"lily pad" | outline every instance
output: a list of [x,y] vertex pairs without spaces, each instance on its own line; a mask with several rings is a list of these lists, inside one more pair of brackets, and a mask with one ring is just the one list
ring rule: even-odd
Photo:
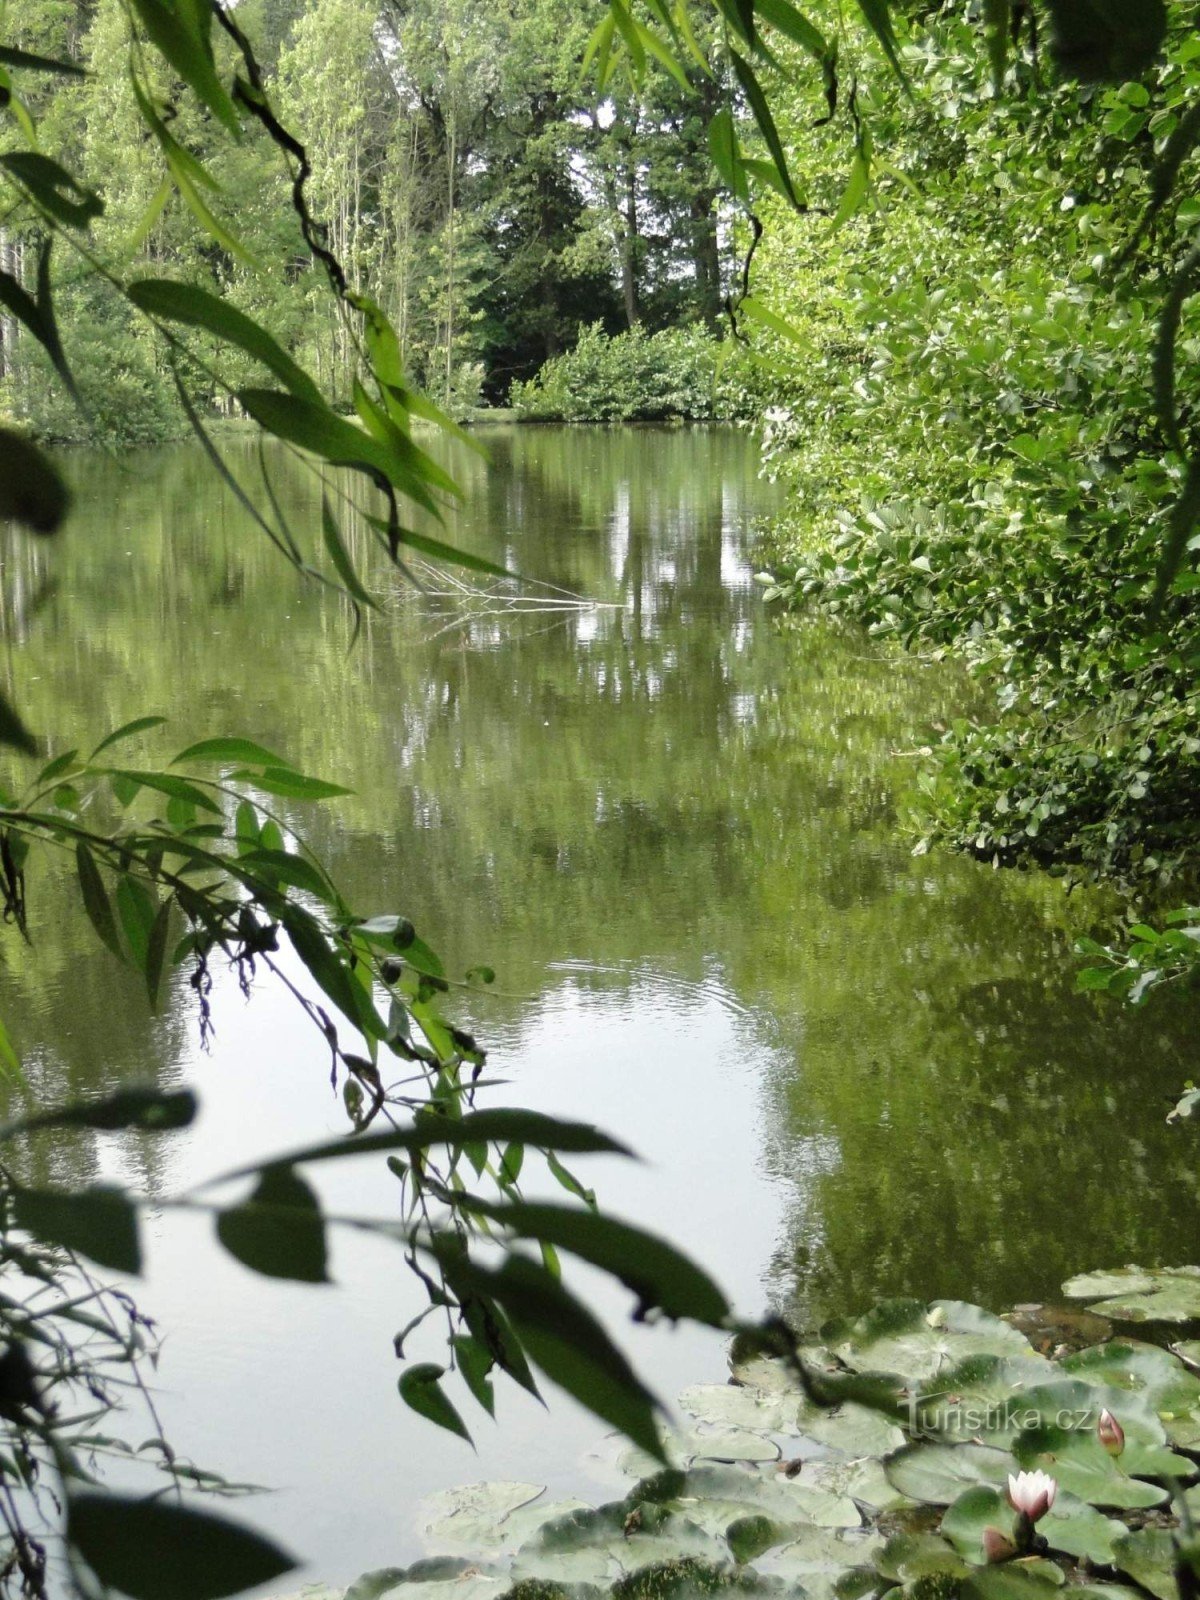
[[1200,1266],[1152,1269],[1130,1267],[1075,1277],[1063,1285],[1063,1292],[1073,1299],[1094,1300],[1089,1309],[1114,1320],[1138,1323],[1156,1321],[1180,1323],[1200,1321]]
[[882,1461],[875,1457],[853,1460],[814,1460],[805,1464],[802,1470],[802,1479],[805,1484],[823,1489],[839,1497],[847,1497],[859,1506],[875,1514],[896,1510],[914,1503],[891,1483],[886,1474]]
[[1174,1352],[1191,1371],[1200,1371],[1200,1340],[1186,1340],[1174,1343],[1171,1347]]
[[882,1303],[857,1321],[831,1326],[821,1333],[841,1361],[855,1369],[894,1373],[913,1383],[924,1383],[939,1376],[970,1355],[1031,1355],[1031,1347],[1023,1334],[1001,1319],[977,1307],[958,1301],[936,1301],[929,1305],[915,1300],[895,1300]]
[[792,1423],[796,1435],[809,1439],[826,1448],[834,1450],[845,1459],[886,1456],[901,1446],[906,1438],[903,1431],[878,1411],[850,1401],[831,1409],[816,1407],[806,1401],[796,1409]]
[[877,1558],[876,1565],[882,1575],[902,1584],[912,1583],[924,1577],[940,1574],[962,1577],[969,1575],[970,1567],[963,1557],[946,1539],[934,1532],[899,1534],[889,1539]]
[[959,1591],[961,1600],[1048,1600],[1064,1582],[1064,1574],[1053,1562],[1034,1561],[1013,1561],[976,1569],[963,1582]]
[[984,1484],[980,1484],[963,1492],[947,1509],[942,1519],[941,1533],[961,1557],[974,1566],[989,1565],[988,1558],[983,1546],[984,1529],[995,1529],[1012,1542],[1016,1517],[1004,1494],[997,1488]]
[[792,1541],[767,1553],[754,1564],[760,1573],[780,1577],[790,1586],[799,1584],[811,1600],[834,1600],[836,1584],[850,1571],[872,1562],[884,1543],[877,1535],[862,1536],[823,1529],[805,1529]]
[[513,1568],[516,1576],[566,1582],[601,1582],[647,1565],[693,1557],[719,1564],[727,1557],[724,1543],[671,1509],[648,1504],[631,1509],[626,1502],[614,1502],[595,1509],[575,1510],[549,1520],[519,1547]]
[[[466,1485],[431,1495],[422,1501],[418,1509],[418,1521],[424,1543],[439,1555],[489,1556],[506,1547],[505,1522],[518,1509],[536,1502],[544,1493],[544,1484],[499,1481]],[[508,1548],[515,1547],[510,1529]],[[520,1537],[525,1537],[530,1530],[526,1527]]]
[[951,1505],[965,1489],[982,1484],[1003,1485],[1012,1469],[1012,1460],[1007,1452],[989,1447],[971,1444],[956,1446],[934,1443],[917,1443],[902,1448],[884,1462],[886,1475],[895,1488],[912,1499],[934,1505]]
[[385,1593],[392,1593],[396,1600],[497,1600],[510,1585],[511,1579],[501,1571],[462,1559],[437,1558],[418,1562],[396,1574],[396,1568],[365,1574],[348,1591],[364,1600],[372,1600]]
[[1128,1443],[1121,1458],[1114,1458],[1105,1451],[1093,1428],[1069,1428],[1047,1423],[1022,1431],[1013,1445],[1013,1453],[1022,1468],[1049,1472],[1063,1489],[1092,1505],[1120,1509],[1146,1508],[1162,1504],[1167,1497],[1167,1490],[1134,1475],[1135,1471],[1190,1477],[1193,1464],[1163,1448]]
[[[1188,1446],[1200,1440],[1200,1377],[1189,1371],[1178,1357],[1158,1346],[1135,1340],[1114,1340],[1070,1356],[1062,1362],[1062,1370],[1085,1381],[1101,1383],[1113,1390],[1123,1390],[1141,1397],[1163,1423],[1167,1436],[1173,1443]],[[1121,1421],[1119,1405],[1111,1408]]]
[[[1113,1564],[1113,1542],[1128,1531],[1123,1523],[1106,1517],[1078,1497],[1060,1490],[1052,1508],[1038,1524],[1038,1531],[1053,1550],[1104,1567]],[[976,1565],[988,1564],[982,1540],[985,1528],[995,1528],[1012,1541],[1017,1520],[1004,1491],[982,1484],[967,1491],[944,1513],[941,1532],[967,1560]]]
[[743,1429],[764,1434],[779,1431],[784,1423],[785,1416],[794,1410],[790,1394],[783,1390],[770,1394],[740,1384],[694,1386],[683,1391],[677,1400],[681,1409],[704,1423]]
[[[801,1524],[838,1528],[860,1528],[862,1518],[853,1500],[820,1487],[751,1468],[723,1465],[698,1465],[687,1473],[666,1504],[711,1534],[724,1535],[730,1523],[751,1516],[766,1516],[787,1529],[790,1536]],[[635,1489],[626,1504],[637,1496]]]
[[913,1422],[910,1432],[942,1439],[981,1440],[995,1444],[1007,1442],[1017,1430],[1029,1391],[1054,1378],[1059,1368],[1040,1356],[1028,1354],[1019,1356],[976,1355],[959,1362],[931,1385],[926,1385],[912,1403]]
[[613,1600],[691,1600],[695,1597],[733,1593],[757,1595],[767,1592],[772,1586],[765,1582],[752,1570],[690,1558],[652,1564],[620,1579],[612,1588]]
[[1119,1569],[1161,1600],[1178,1600],[1178,1588],[1174,1574],[1176,1547],[1171,1533],[1165,1529],[1145,1528],[1125,1535],[1114,1544],[1114,1560]]

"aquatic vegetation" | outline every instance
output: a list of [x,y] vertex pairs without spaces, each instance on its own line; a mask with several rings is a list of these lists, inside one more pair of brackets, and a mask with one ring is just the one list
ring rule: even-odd
[[[1189,1519],[1200,1507],[1200,1381],[1188,1364],[1200,1348],[1194,1340],[1174,1348],[1111,1334],[1079,1350],[1064,1344],[1041,1350],[1014,1322],[962,1302],[885,1302],[854,1322],[828,1325],[791,1360],[749,1352],[753,1341],[734,1340],[730,1383],[692,1387],[678,1398],[688,1422],[668,1439],[666,1470],[629,1451],[617,1463],[634,1484],[605,1503],[547,1502],[535,1483],[481,1483],[430,1497],[421,1509],[421,1537],[437,1558],[364,1576],[346,1592],[350,1600],[596,1600],[730,1593],[849,1600],[894,1593],[899,1600],[1046,1600],[1059,1587],[1078,1600],[1175,1600],[1197,1566]],[[1095,1273],[1065,1286],[1077,1298],[1134,1283],[1142,1295],[1200,1281],[1196,1268]],[[840,1382],[844,1398],[830,1405],[815,1404],[809,1389]]]

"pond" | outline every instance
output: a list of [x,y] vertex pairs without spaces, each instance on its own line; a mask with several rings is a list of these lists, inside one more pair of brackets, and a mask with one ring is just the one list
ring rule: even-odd
[[[244,733],[356,791],[350,799],[291,811],[363,911],[406,913],[456,972],[483,961],[497,970],[496,990],[459,1013],[488,1048],[495,1098],[597,1122],[635,1147],[643,1161],[591,1160],[583,1173],[611,1209],[671,1236],[714,1272],[746,1314],[781,1306],[806,1324],[898,1294],[962,1296],[994,1308],[1053,1295],[1069,1273],[1131,1260],[1169,1264],[1194,1258],[1200,1207],[1194,1149],[1163,1117],[1193,1065],[1193,1018],[1173,1001],[1137,1014],[1074,993],[1070,946],[1096,909],[1049,878],[1009,875],[937,852],[917,858],[907,818],[917,750],[970,701],[967,686],[947,668],[887,656],[868,639],[813,622],[782,631],[764,613],[753,577],[754,525],[775,503],[747,436],[733,431],[489,429],[487,461],[455,444],[439,448],[466,491],[448,536],[537,580],[520,606],[422,568],[420,590],[372,563],[386,606],[355,632],[346,604],[293,576],[189,448],[70,462],[79,510],[61,542],[15,540],[4,549],[5,675],[30,724],[67,747],[150,711],[171,719],[144,747],[156,757],[213,733]],[[204,1465],[276,1490],[243,1509],[311,1563],[307,1577],[335,1580],[419,1554],[413,1510],[420,1495],[461,1481],[512,1476],[584,1493],[600,1427],[557,1395],[548,1411],[502,1391],[498,1427],[472,1414],[478,1452],[416,1420],[399,1401],[391,1340],[416,1305],[399,1253],[376,1240],[338,1239],[332,1289],[255,1279],[218,1251],[202,1218],[157,1215],[141,1299],[166,1334],[155,1397],[173,1443]],[[345,1128],[321,1044],[284,996],[218,983],[212,1052],[201,1051],[193,996],[182,974],[159,1018],[148,1016],[140,985],[95,944],[66,876],[47,869],[31,884],[32,951],[8,938],[0,1004],[38,1092],[54,1099],[139,1076],[194,1085],[203,1100],[198,1125],[170,1141],[83,1137],[35,1152],[42,1180],[114,1174],[164,1195],[245,1159]],[[718,1338],[624,1326],[626,1345],[663,1398],[724,1371]],[[321,1174],[321,1190],[344,1209],[386,1216],[393,1180],[360,1162]],[[319,484],[286,456],[273,464],[286,507],[305,538],[319,538]],[[614,1326],[629,1309],[620,1295],[595,1289]],[[234,439],[229,458],[249,477],[256,454]]]

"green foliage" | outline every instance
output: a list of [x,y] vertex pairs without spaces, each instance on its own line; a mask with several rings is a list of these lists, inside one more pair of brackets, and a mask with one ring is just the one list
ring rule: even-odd
[[730,420],[751,415],[753,407],[752,372],[735,347],[717,342],[701,328],[668,329],[648,334],[641,325],[611,337],[598,322],[584,329],[573,350],[548,362],[531,382],[514,384],[510,401],[522,416],[535,420],[579,422],[684,421]]
[[[1190,247],[1196,207],[1178,188],[1127,263],[1124,254],[1152,190],[1157,163],[1200,86],[1196,41],[1179,10],[1166,60],[1142,80],[1105,92],[1044,83],[1027,55],[1011,64],[1016,93],[996,101],[968,25],[938,20],[905,47],[904,62],[923,87],[915,101],[877,85],[868,100],[876,140],[890,164],[878,173],[874,207],[819,247],[808,222],[780,218],[759,266],[760,292],[811,341],[811,356],[767,419],[766,446],[773,467],[793,488],[767,595],[860,620],[875,636],[930,655],[962,654],[994,697],[992,711],[956,725],[925,756],[926,840],[942,837],[992,863],[1070,869],[1153,894],[1200,866],[1195,804],[1200,748],[1195,645],[1195,553],[1188,555],[1156,616],[1150,606],[1187,468],[1169,419],[1156,412],[1152,372],[1164,283]],[[1180,395],[1196,389],[1197,322],[1184,305],[1175,354]],[[828,136],[800,131],[832,193],[838,181]],[[832,303],[813,315],[816,282],[833,285]]]

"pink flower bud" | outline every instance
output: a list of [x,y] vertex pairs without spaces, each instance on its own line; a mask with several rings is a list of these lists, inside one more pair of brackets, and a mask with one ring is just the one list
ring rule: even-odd
[[1123,1428],[1114,1415],[1106,1408],[1101,1411],[1097,1427],[1098,1438],[1105,1451],[1115,1457],[1122,1453],[1125,1443],[1125,1436]]
[[987,1563],[994,1564],[1008,1560],[1016,1554],[1016,1546],[1002,1531],[992,1526],[988,1526],[983,1529],[982,1544]]

